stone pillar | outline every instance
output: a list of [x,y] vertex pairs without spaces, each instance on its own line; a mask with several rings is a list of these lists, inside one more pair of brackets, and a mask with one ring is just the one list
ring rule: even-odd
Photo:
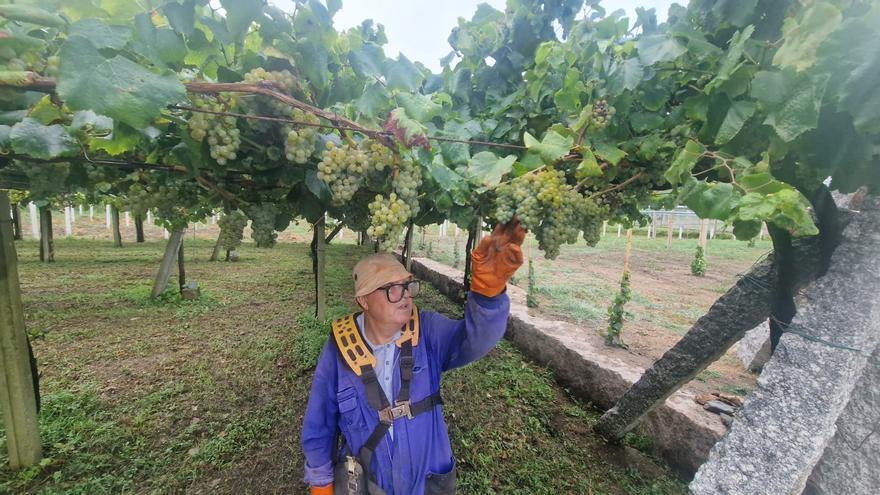
[[874,495],[880,488],[880,344],[870,358],[862,376],[857,383],[850,400],[837,422],[837,432],[826,448],[820,460],[810,477],[804,493],[810,495],[832,495],[836,494],[859,495]]
[[746,333],[737,345],[737,355],[745,368],[751,371],[759,371],[769,359],[771,346],[770,339],[770,332],[769,323],[766,321]]
[[[880,254],[880,198],[870,197],[844,230],[841,242],[834,252],[828,272],[807,288],[797,302],[797,314],[782,336],[773,356],[765,366],[754,391],[737,414],[728,435],[715,446],[689,486],[690,494],[799,494],[804,490],[809,476],[824,455],[829,467],[827,473],[821,465],[814,480],[841,479],[860,469],[852,466],[831,476],[841,460],[835,456],[852,447],[835,448],[834,439],[839,422],[847,423],[846,416],[839,420],[846,407],[861,410],[860,402],[848,405],[880,338]],[[866,457],[864,461],[872,464],[875,477],[878,457]],[[851,440],[848,432],[841,435],[848,446],[862,439]],[[831,493],[855,494],[861,492],[834,489]],[[859,418],[862,432],[871,419]],[[877,411],[875,407],[871,413],[875,428]],[[872,397],[866,404],[876,404],[877,399]],[[876,380],[869,385],[876,391]],[[876,493],[876,483],[869,493]]]

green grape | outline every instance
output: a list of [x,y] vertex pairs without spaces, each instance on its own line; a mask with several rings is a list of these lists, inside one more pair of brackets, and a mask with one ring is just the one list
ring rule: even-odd
[[222,248],[228,251],[236,250],[242,244],[243,236],[243,232],[248,220],[246,216],[239,210],[233,210],[233,211],[220,217],[218,224],[220,229],[219,242]]
[[524,175],[498,187],[496,203],[495,216],[499,222],[506,223],[515,215],[526,230],[534,233],[539,243],[539,249],[543,250],[547,259],[555,259],[559,254],[561,244],[576,242],[580,231],[584,231],[585,240],[593,245],[598,241],[598,229],[600,229],[605,210],[592,200],[581,195],[571,186],[566,183],[564,173],[560,171],[547,170],[537,173]]
[[17,166],[28,176],[30,187],[29,192],[32,200],[47,199],[60,193],[67,192],[66,181],[70,171],[69,163],[31,163],[27,164],[16,161]]
[[247,215],[251,220],[252,238],[255,242],[257,247],[264,248],[269,248],[275,245],[277,237],[275,230],[275,223],[278,210],[274,204],[269,203],[263,204],[253,204],[247,210]]
[[[307,126],[303,126],[298,129],[285,125],[284,130],[286,134],[285,145],[285,156],[287,160],[295,163],[302,164],[306,163],[314,151],[318,133],[315,127]],[[291,113],[292,120],[299,122],[304,122],[318,124],[319,122],[318,118],[311,113],[307,113],[299,109],[294,109]]]
[[368,205],[371,216],[371,223],[367,231],[368,235],[378,240],[382,249],[389,249],[398,240],[403,231],[404,227],[412,216],[411,210],[405,201],[398,197],[393,191],[387,198],[382,195],[376,195],[373,202]]
[[[240,131],[236,125],[236,118],[232,116],[223,116],[194,111],[188,122],[191,138],[201,142],[207,140],[210,147],[210,155],[221,166],[232,160],[236,160],[240,142]],[[235,103],[234,99],[227,102],[213,97],[196,96],[191,98],[195,108],[217,112],[228,111]]]

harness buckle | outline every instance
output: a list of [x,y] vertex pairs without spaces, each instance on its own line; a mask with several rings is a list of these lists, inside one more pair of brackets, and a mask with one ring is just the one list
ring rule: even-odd
[[403,401],[401,402],[396,402],[394,406],[389,406],[384,409],[379,411],[379,418],[381,422],[388,424],[392,424],[394,420],[404,417],[411,419],[413,418],[410,401]]
[[364,472],[362,467],[358,461],[353,456],[347,456],[345,460],[345,465],[348,476],[347,479],[347,491],[349,495],[358,495],[360,492],[361,482]]

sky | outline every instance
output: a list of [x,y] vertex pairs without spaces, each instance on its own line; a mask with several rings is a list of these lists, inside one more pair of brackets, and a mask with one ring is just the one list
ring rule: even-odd
[[[487,3],[500,10],[504,10],[506,0],[343,0],[343,7],[334,17],[334,26],[341,30],[359,25],[363,20],[369,18],[384,25],[388,43],[384,48],[386,56],[395,57],[402,51],[410,60],[422,62],[435,73],[441,70],[439,60],[452,50],[446,39],[457,24],[458,17],[471,18],[479,3]],[[606,0],[601,5],[609,12],[622,8],[628,13],[632,23],[635,18],[635,7],[655,8],[659,22],[664,22],[672,0]],[[293,2],[289,0],[270,0],[270,3],[286,11],[292,11]],[[686,4],[686,0],[679,0],[679,3]]]

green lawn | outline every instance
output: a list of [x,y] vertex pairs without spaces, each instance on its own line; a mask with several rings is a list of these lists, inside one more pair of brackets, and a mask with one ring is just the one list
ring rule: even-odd
[[[211,239],[186,240],[187,276],[202,288],[202,300],[187,303],[171,293],[155,302],[147,296],[163,247],[159,241],[115,249],[106,241],[58,239],[55,264],[40,264],[35,241],[17,242],[27,327],[41,366],[43,407],[40,418],[45,460],[40,466],[16,472],[0,469],[0,493],[304,493],[299,434],[315,358],[329,328],[311,316],[313,300],[311,266],[306,244],[283,243],[267,251],[244,245],[240,263],[210,263]],[[526,360],[505,341],[486,358],[444,378],[446,412],[460,469],[460,494],[496,493],[549,494],[567,493],[658,494],[685,493],[685,486],[645,456],[633,464],[632,451],[606,445],[590,431],[598,412],[576,400],[555,384],[552,373]],[[328,296],[335,315],[352,309],[351,267],[367,250],[349,244],[331,245],[328,254]],[[456,316],[462,309],[430,288],[419,299],[419,305]],[[632,443],[649,452],[651,443],[637,437]]]

